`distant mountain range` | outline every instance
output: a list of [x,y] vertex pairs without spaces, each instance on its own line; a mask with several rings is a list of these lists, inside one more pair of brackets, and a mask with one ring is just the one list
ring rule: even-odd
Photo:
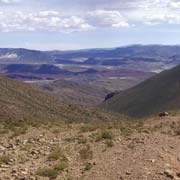
[[61,63],[61,61],[68,64],[68,60],[75,63],[90,64],[95,64],[100,63],[102,64],[109,60],[114,59],[114,61],[121,61],[123,64],[126,59],[138,60],[141,61],[147,60],[152,61],[159,61],[170,62],[176,59],[179,63],[180,53],[180,46],[157,45],[133,45],[131,46],[121,47],[109,49],[93,49],[85,50],[63,51],[41,51],[22,49],[4,48],[0,48],[0,62],[3,63],[13,62],[20,63],[57,63]]
[[65,51],[39,51],[23,49],[18,49],[4,48],[0,49],[0,64],[66,64],[87,65],[93,65],[116,66],[120,66],[127,69],[136,69],[140,70],[144,69],[146,71],[159,71],[170,68],[180,63],[180,46],[151,45],[134,45],[130,46],[116,48],[106,49],[91,49],[87,50]]
[[41,51],[32,50],[22,49],[4,48],[0,48],[0,64],[26,64],[41,63],[39,64],[46,63],[53,63],[53,60],[51,56],[46,53],[45,53]]
[[[46,80],[55,80],[63,79],[80,84],[84,84],[88,86],[94,84],[99,87],[105,88],[109,91],[117,91],[126,89],[160,72],[164,70],[170,69],[180,64],[180,46],[151,45],[133,45],[129,46],[107,49],[91,49],[71,51],[40,51],[21,49],[4,48],[0,49],[0,72],[8,77],[25,81]],[[79,97],[77,93],[75,97]]]
[[108,110],[128,115],[132,117],[144,117],[153,115],[162,111],[174,110],[178,110],[180,107],[180,65],[178,65],[178,66],[170,70],[165,71],[149,79],[130,89],[125,91],[119,92],[117,92],[113,94],[109,94],[104,102],[103,101],[102,107]]

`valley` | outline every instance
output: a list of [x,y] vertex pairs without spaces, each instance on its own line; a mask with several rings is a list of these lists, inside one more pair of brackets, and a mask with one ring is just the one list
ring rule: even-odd
[[[180,154],[179,147],[180,131],[179,76],[180,72],[179,59],[179,46],[172,47],[166,46],[132,46],[132,47],[109,49],[100,49],[64,52],[58,51],[45,52],[20,49],[6,49],[0,50],[0,95],[0,180],[71,180],[144,180],[180,180]],[[158,113],[167,111],[168,116],[158,117]]]
[[[98,89],[106,89],[106,92],[122,91],[130,88],[164,70],[169,69],[177,65],[180,61],[179,46],[146,45],[133,45],[131,46],[114,48],[110,49],[93,49],[70,51],[40,51],[24,49],[0,49],[0,73],[5,75],[8,77],[31,83],[38,81],[39,83],[41,80],[41,84],[53,81],[64,80],[68,83],[75,83],[81,86],[89,86],[89,89],[96,87],[98,92]],[[89,103],[93,106],[101,103],[103,94],[102,92],[101,98],[94,103]],[[79,103],[82,104],[88,104],[88,103]],[[89,93],[92,93],[90,89]]]
[[0,0],[0,180],[180,180],[180,45],[179,41],[180,33],[180,0],[31,0]]

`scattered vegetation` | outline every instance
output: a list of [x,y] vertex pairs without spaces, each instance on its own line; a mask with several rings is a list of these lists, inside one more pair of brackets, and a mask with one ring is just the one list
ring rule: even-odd
[[96,142],[103,140],[109,140],[113,139],[114,136],[113,135],[112,131],[108,130],[103,130],[99,132],[98,132],[94,134],[93,133],[93,138],[94,138]]
[[98,123],[92,122],[94,123],[90,123],[84,124],[84,125],[80,127],[80,132],[91,132],[97,130],[99,128],[97,124]]
[[45,168],[39,168],[36,173],[37,175],[45,177],[48,177],[52,179],[56,179],[59,173],[58,170],[57,170],[53,168],[43,167]]
[[10,160],[10,156],[8,155],[3,155],[1,156],[0,157],[0,164],[9,164]]
[[79,145],[80,144],[86,144],[87,142],[87,138],[84,137],[80,135],[79,136],[73,137],[69,137],[65,139],[67,142],[73,142],[77,141]]
[[86,144],[87,142],[87,138],[83,137],[79,137],[78,140],[78,144]]
[[60,162],[59,162],[52,167],[47,167],[39,168],[36,172],[37,175],[45,177],[49,177],[51,179],[56,179],[59,173],[63,171],[68,168],[68,163],[64,161]]
[[106,143],[107,147],[113,147],[114,146],[114,142],[112,140],[108,140],[104,143]]
[[79,151],[80,157],[82,160],[87,160],[87,159],[91,160],[93,157],[93,151],[91,149],[90,145],[86,145],[84,148]]
[[90,163],[86,163],[85,166],[84,171],[88,171],[94,166]]
[[18,127],[14,128],[12,136],[11,135],[12,138],[15,137],[19,136],[26,133],[27,131],[27,127]]
[[68,168],[68,163],[66,162],[62,162],[64,161],[60,162],[54,165],[54,169],[58,171],[62,171]]
[[63,152],[62,148],[58,147],[54,147],[56,148],[53,148],[53,150],[48,156],[48,160],[60,160],[67,161],[67,159]]

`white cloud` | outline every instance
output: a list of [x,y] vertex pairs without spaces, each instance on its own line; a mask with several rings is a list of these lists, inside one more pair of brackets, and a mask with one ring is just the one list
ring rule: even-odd
[[126,19],[122,16],[120,12],[116,11],[111,11],[99,10],[95,10],[97,11],[90,12],[89,11],[88,16],[87,18],[89,23],[94,26],[99,27],[117,27],[115,28],[124,27],[128,27],[129,25]]
[[3,32],[26,31],[39,31],[62,32],[69,32],[78,31],[89,30],[95,28],[113,27],[116,28],[127,27],[128,25],[127,21],[126,21],[118,11],[110,11],[98,10],[100,11],[88,12],[82,16],[72,15],[64,15],[57,11],[43,11],[30,13],[26,13],[21,11],[13,12],[14,13],[4,12],[0,12],[0,31]]
[[0,0],[0,3],[15,3],[20,2],[20,0]]
[[[16,2],[20,1],[22,2],[15,7],[10,5],[3,7],[0,13],[0,31],[10,32],[15,31],[45,31],[68,32],[77,31],[88,30],[96,28],[118,28],[131,27],[138,22],[147,25],[170,24],[180,24],[180,0],[110,0],[68,0],[51,0],[51,2],[48,0],[0,0],[1,3],[11,4],[12,2]],[[24,6],[25,11],[22,11]],[[36,10],[38,9],[44,9],[42,10]]]

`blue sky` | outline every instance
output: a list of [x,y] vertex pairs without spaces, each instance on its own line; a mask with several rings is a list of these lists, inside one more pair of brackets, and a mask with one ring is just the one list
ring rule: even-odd
[[180,41],[178,37],[180,37],[180,0],[0,0],[0,47],[18,47],[34,49],[49,50],[54,49],[61,50],[74,49],[95,48],[114,47],[132,44],[180,44]]

